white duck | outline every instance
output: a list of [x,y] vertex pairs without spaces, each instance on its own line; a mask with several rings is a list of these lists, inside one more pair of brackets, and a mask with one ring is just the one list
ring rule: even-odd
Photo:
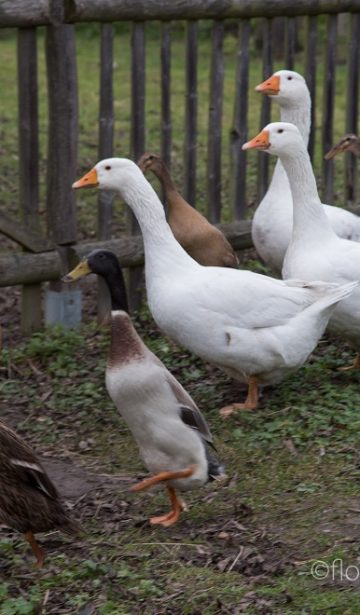
[[176,494],[177,489],[186,490],[198,488],[208,481],[224,476],[213,450],[212,437],[204,418],[192,399],[162,363],[145,345],[137,333],[128,314],[125,286],[121,270],[116,257],[112,252],[104,250],[93,250],[75,269],[65,276],[64,281],[71,282],[91,273],[102,276],[109,290],[111,299],[111,343],[106,372],[106,385],[111,398],[128,425],[138,445],[143,462],[154,475],[133,486],[131,491],[138,491],[160,483],[166,484],[172,507],[170,513],[151,518],[150,522],[168,527],[178,520],[182,505]]
[[[284,278],[300,277],[305,280],[321,280],[342,284],[347,282],[360,280],[360,244],[339,237],[335,234],[319,198],[315,178],[306,146],[297,127],[289,123],[278,122],[267,125],[259,135],[243,146],[243,149],[260,149],[279,157],[289,179],[293,202],[293,231],[291,240],[285,256],[282,273]],[[328,324],[332,330],[342,334],[360,353],[360,287],[357,287],[351,296],[337,306]],[[353,366],[360,368],[359,353]]]
[[112,158],[100,162],[81,179],[73,184],[74,189],[92,186],[117,192],[130,207],[139,221],[144,240],[146,285],[150,310],[159,327],[179,344],[222,369],[231,376],[249,384],[248,396],[244,404],[235,404],[222,410],[223,416],[241,408],[250,409],[257,407],[259,383],[267,384],[277,382],[302,365],[312,351],[325,328],[336,303],[352,292],[353,284],[330,288],[322,283],[306,284],[296,281],[285,282],[247,271],[216,267],[204,267],[192,259],[175,239],[165,218],[164,209],[157,195],[136,164],[127,159]]
[[[262,260],[275,272],[280,274],[286,250],[290,241],[292,230],[292,198],[288,180],[280,160],[276,164],[269,188],[256,210],[252,221],[252,236],[255,247]],[[279,70],[254,89],[268,95],[279,104],[281,121],[296,124],[307,146],[309,138],[311,117],[311,102],[309,90],[303,77],[296,72],[287,70]],[[354,214],[339,207],[324,205],[326,214],[334,231],[338,236],[355,241],[360,241],[360,218]]]

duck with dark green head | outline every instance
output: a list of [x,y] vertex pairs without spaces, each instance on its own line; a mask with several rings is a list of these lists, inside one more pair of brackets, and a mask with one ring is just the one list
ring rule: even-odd
[[126,294],[122,273],[116,257],[111,251],[95,250],[64,278],[65,281],[74,281],[90,273],[95,273],[103,277],[109,289],[111,300],[111,342],[106,372],[106,386],[111,398],[128,425],[138,445],[141,456],[152,476],[133,486],[131,491],[138,491],[163,482],[166,486],[171,504],[171,512],[150,519],[150,523],[170,526],[177,521],[183,506],[175,491],[196,489],[210,480],[225,476],[215,454],[212,437],[204,418],[192,399],[162,363],[146,346],[137,333],[127,312]]

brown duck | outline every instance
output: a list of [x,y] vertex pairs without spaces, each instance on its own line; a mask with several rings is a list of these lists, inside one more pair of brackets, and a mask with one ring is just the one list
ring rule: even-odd
[[80,526],[69,518],[60,500],[56,489],[52,482],[31,448],[25,443],[19,435],[0,420],[0,522],[13,529],[24,534],[25,538],[29,543],[36,558],[36,566],[41,567],[44,561],[44,553],[34,537],[34,533],[57,529],[68,534],[74,534],[81,530]]
[[352,152],[355,156],[360,158],[360,137],[358,137],[354,134],[346,134],[341,140],[328,151],[325,156],[325,159],[329,160],[335,157],[338,153],[342,153],[346,151]]
[[208,222],[206,218],[184,200],[178,191],[163,160],[156,154],[147,152],[142,155],[137,164],[144,173],[149,170],[153,172],[161,182],[168,207],[168,222],[176,239],[192,258],[202,265],[207,266],[232,267],[237,268],[239,264],[236,254],[228,241],[220,230]]

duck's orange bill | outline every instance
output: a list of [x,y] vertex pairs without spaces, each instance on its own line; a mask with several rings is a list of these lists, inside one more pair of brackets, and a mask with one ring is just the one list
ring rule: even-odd
[[255,87],[255,90],[264,94],[269,95],[275,95],[279,94],[280,90],[280,79],[279,75],[272,75],[271,77]]
[[270,146],[269,133],[267,130],[262,130],[258,135],[248,142],[244,144],[243,144],[242,148],[243,150],[252,149],[266,149]]
[[97,172],[95,168],[93,168],[86,174],[81,178],[75,182],[73,183],[72,188],[77,189],[88,187],[95,187],[98,185],[98,181]]

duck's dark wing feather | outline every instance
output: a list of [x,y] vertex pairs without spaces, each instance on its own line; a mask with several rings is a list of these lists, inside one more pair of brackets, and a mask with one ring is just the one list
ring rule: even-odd
[[0,421],[0,454],[2,462],[6,464],[14,479],[18,483],[19,487],[23,484],[36,490],[40,491],[49,498],[54,499],[58,499],[58,494],[56,489],[46,472],[30,447],[9,427]]

